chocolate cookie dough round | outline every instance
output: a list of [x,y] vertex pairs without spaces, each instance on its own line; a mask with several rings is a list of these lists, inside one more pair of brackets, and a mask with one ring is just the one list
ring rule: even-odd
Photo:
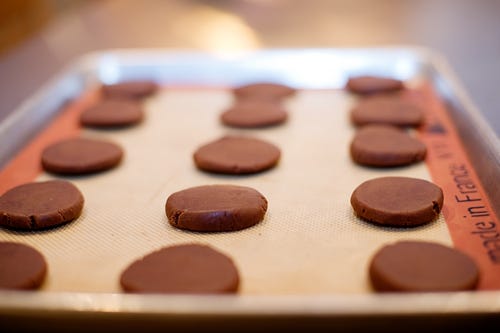
[[346,84],[346,89],[351,92],[364,95],[377,93],[398,91],[403,89],[404,85],[402,81],[397,79],[387,77],[373,76],[365,75],[367,76],[357,76],[349,78]]
[[42,154],[42,165],[45,170],[53,173],[62,174],[87,174],[107,170],[112,168],[119,164],[123,156],[123,151],[121,147],[114,143],[101,140],[82,138],[72,138],[57,142],[45,148]]
[[30,246],[19,243],[11,242],[0,242],[0,289],[20,289],[24,290],[37,289],[43,282],[46,276],[47,268],[47,264],[42,254],[37,250]]
[[254,189],[248,187],[231,185],[207,185],[187,189],[174,193],[168,197],[165,208],[169,223],[176,228],[202,232],[212,232],[235,231],[250,227],[262,221],[267,210],[267,201],[265,197]]
[[280,99],[294,95],[297,91],[295,89],[283,84],[274,83],[266,82],[259,82],[257,83],[248,84],[237,87],[233,91],[234,95],[238,98],[245,98],[268,99]]
[[394,126],[380,125],[368,125],[359,129],[356,133],[350,145],[350,153],[353,161],[361,165],[377,167],[389,167],[407,165],[421,161],[425,158],[427,149],[425,145],[417,139],[411,136],[405,131]]
[[133,100],[119,99],[107,99],[109,100],[104,100],[82,112],[80,119],[82,126],[91,127],[104,128],[125,127],[137,124],[141,122],[143,118],[143,110],[141,104]]
[[370,124],[384,124],[402,127],[416,127],[422,124],[424,119],[423,111],[420,107],[413,103],[405,100],[398,96],[377,95],[365,98],[358,103],[351,111],[351,120],[354,125],[358,126],[362,126]]
[[157,90],[158,86],[155,82],[151,81],[146,81],[142,80],[140,81],[132,81],[120,82],[115,84],[103,85],[102,88],[103,95],[107,98],[124,98],[139,99],[147,97],[154,94]]
[[255,100],[246,100],[237,102],[231,107],[222,113],[220,117],[222,123],[230,127],[247,128],[258,128],[278,125],[284,123],[287,119],[287,113],[283,106],[277,103],[271,101]]
[[444,198],[441,188],[428,181],[420,179],[404,177],[383,177],[366,181],[357,187],[351,196],[351,204],[357,216],[372,223],[386,226],[403,227],[409,227],[421,225],[428,223],[435,219],[439,214],[442,208]]
[[134,262],[122,273],[120,281],[122,287],[126,292],[145,293],[219,294],[224,293],[233,293],[237,291],[239,284],[239,276],[236,266],[229,257],[205,245],[188,244],[162,248]]
[[232,174],[248,174],[260,172],[274,167],[278,162],[280,158],[280,150],[274,145],[265,141],[249,137],[235,136],[226,136],[222,138],[204,145],[197,149],[193,156],[196,166],[202,170],[215,173]]
[[50,181],[29,183],[21,185],[11,189],[0,196],[0,226],[12,229],[35,230],[43,229],[60,225],[72,221],[80,216],[84,203],[84,198],[80,191],[70,182],[61,180],[52,180]]
[[382,247],[372,258],[369,267],[369,277],[374,290],[382,292],[435,292],[472,290],[476,288],[479,280],[479,269],[473,260],[462,252],[440,244],[420,241],[401,241]]

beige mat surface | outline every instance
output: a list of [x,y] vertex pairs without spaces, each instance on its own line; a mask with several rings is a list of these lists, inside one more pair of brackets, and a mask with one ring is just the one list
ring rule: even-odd
[[[122,166],[108,172],[85,177],[68,177],[85,195],[85,209],[79,219],[63,227],[38,233],[22,233],[0,230],[0,240],[20,241],[34,246],[46,256],[50,269],[42,291],[98,292],[120,292],[119,277],[124,268],[134,260],[160,247],[188,242],[197,242],[209,244],[232,257],[240,270],[242,283],[240,293],[246,295],[366,294],[371,292],[367,279],[367,266],[371,256],[383,244],[401,239],[421,239],[452,245],[443,217],[426,226],[410,229],[380,228],[362,221],[354,216],[349,201],[352,191],[364,180],[387,175],[411,176],[429,180],[429,173],[424,163],[409,167],[385,170],[364,168],[351,163],[347,148],[354,132],[349,122],[348,112],[355,99],[341,91],[302,91],[287,101],[289,121],[281,127],[253,130],[228,129],[219,123],[218,116],[231,102],[231,96],[226,90],[176,89],[169,88],[145,102],[146,110],[145,121],[137,127],[113,131],[84,130],[81,135],[110,139],[122,145],[126,153]],[[249,186],[261,192],[269,200],[269,209],[263,222],[251,228],[237,232],[204,234],[177,230],[169,225],[164,210],[166,199],[172,192],[204,184],[233,184]],[[237,133],[267,140],[282,148],[282,159],[275,169],[256,175],[239,177],[214,175],[198,171],[192,160],[192,154],[198,146],[224,135]],[[43,173],[38,180],[55,178]]]

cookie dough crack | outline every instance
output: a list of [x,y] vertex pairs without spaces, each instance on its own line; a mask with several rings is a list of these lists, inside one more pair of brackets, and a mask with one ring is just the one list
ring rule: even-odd
[[434,201],[432,201],[432,208],[436,215],[439,215],[440,211],[440,206],[438,202]]
[[63,212],[59,210],[58,209],[57,214],[60,216],[61,220],[62,221],[67,221],[67,219],[65,217]]
[[38,225],[36,219],[36,217],[34,215],[30,215],[29,218],[30,228],[33,229],[37,229]]
[[179,220],[184,213],[184,211],[176,211],[172,216],[172,221],[173,221],[175,225],[178,225],[179,224]]

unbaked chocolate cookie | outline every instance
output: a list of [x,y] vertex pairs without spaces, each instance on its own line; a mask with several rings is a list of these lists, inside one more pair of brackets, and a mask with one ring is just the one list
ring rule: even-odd
[[231,127],[248,128],[258,128],[278,125],[284,123],[287,119],[287,112],[281,104],[272,101],[260,100],[255,100],[246,100],[238,101],[232,106],[221,114],[220,118],[223,124]]
[[45,278],[47,270],[47,264],[42,254],[37,250],[29,246],[20,243],[8,242],[0,242],[0,289],[21,289],[25,290],[38,288],[43,282]]
[[257,191],[248,187],[229,185],[206,185],[187,189],[174,193],[168,197],[166,204],[166,213],[169,223],[176,228],[202,232],[211,232],[234,231],[250,227],[262,221],[267,210],[267,201],[265,197]]
[[61,180],[51,180],[53,181],[37,182],[24,184],[11,189],[0,196],[0,226],[13,229],[36,230],[57,226],[71,221],[77,218],[80,214],[83,208],[84,202],[84,198],[80,191],[70,182]]
[[222,138],[204,145],[197,149],[193,156],[195,164],[199,169],[210,172],[228,174],[247,174],[260,172],[273,167],[277,164],[280,158],[280,150],[274,145],[265,141],[249,137],[235,136],[226,136]]
[[424,117],[423,110],[416,104],[403,99],[397,95],[377,95],[362,99],[351,111],[351,120],[354,125],[358,126],[362,126],[370,124],[385,124],[403,127],[415,127],[420,125],[423,123]]
[[422,179],[403,177],[383,177],[369,180],[358,186],[352,194],[351,199],[351,204],[357,216],[372,223],[386,226],[405,227],[409,227],[421,225],[428,223],[435,219],[440,213],[444,201],[442,189],[430,182]]
[[392,92],[400,90],[404,88],[404,83],[400,80],[388,77],[372,76],[366,75],[368,76],[357,76],[349,78],[346,84],[346,89],[351,92],[364,95],[385,92]]
[[356,133],[350,145],[350,153],[353,160],[357,163],[362,165],[378,167],[389,167],[406,165],[421,161],[425,158],[427,149],[425,145],[417,139],[411,136],[405,131],[394,126],[380,125],[368,125],[359,129]]
[[62,174],[87,174],[107,170],[114,167],[120,163],[123,155],[123,151],[121,147],[114,143],[100,140],[83,138],[72,138],[57,142],[45,148],[42,154],[42,165],[45,170],[53,173]]
[[120,82],[115,84],[103,85],[102,88],[103,95],[107,98],[126,98],[139,99],[147,97],[154,94],[157,90],[158,86],[155,82],[151,81],[127,81],[125,82]]
[[241,86],[238,87],[233,90],[234,95],[238,98],[242,98],[269,99],[275,99],[280,100],[280,99],[294,95],[296,93],[295,89],[283,84],[274,83],[266,82],[261,82],[257,83],[254,83]]
[[166,247],[152,253],[134,262],[122,273],[120,281],[122,287],[126,292],[145,293],[155,293],[210,294],[233,293],[237,291],[239,284],[239,275],[236,267],[230,258],[208,246],[193,244]]
[[142,121],[143,117],[143,110],[141,104],[137,101],[125,99],[107,99],[109,100],[104,100],[82,112],[80,117],[80,121],[83,126],[92,127],[103,128],[124,127],[134,125]]
[[462,252],[440,244],[420,241],[402,241],[382,247],[372,258],[369,267],[369,275],[372,286],[376,291],[387,292],[434,292],[471,290],[476,288],[479,280],[479,269],[473,260]]

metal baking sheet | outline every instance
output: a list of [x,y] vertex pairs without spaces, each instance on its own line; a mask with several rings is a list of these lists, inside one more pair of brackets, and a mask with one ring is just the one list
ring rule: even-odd
[[[347,78],[352,75],[367,74],[390,76],[402,79],[411,84],[427,80],[446,103],[465,147],[483,184],[500,177],[499,145],[497,139],[468,98],[443,58],[428,49],[408,47],[378,49],[330,49],[272,50],[236,53],[211,54],[165,50],[114,50],[87,55],[65,69],[25,103],[0,125],[0,164],[4,164],[59,113],[68,102],[79,98],[86,91],[101,84],[136,79],[153,79],[166,87],[187,88],[171,103],[178,107],[189,104],[191,87],[197,87],[196,96],[222,107],[229,101],[224,88],[254,81],[273,81],[288,84],[305,92],[302,100],[294,102],[288,107],[304,110],[304,105],[313,105],[322,112],[328,112],[331,96],[324,93],[330,91],[340,94]],[[178,322],[183,316],[240,319],[251,317],[264,318],[284,316],[306,317],[317,316],[339,322],[353,316],[418,316],[492,314],[500,312],[500,292],[493,291],[453,293],[397,294],[380,295],[355,289],[338,292],[335,288],[325,291],[303,288],[294,293],[292,289],[279,286],[269,293],[256,287],[246,287],[239,296],[196,296],[126,295],[109,286],[101,287],[74,284],[48,288],[37,292],[0,291],[0,318],[14,320],[32,316],[48,318],[62,316],[75,320],[94,315],[119,321],[127,320],[135,316],[153,318],[158,322]],[[263,138],[278,141],[284,148],[291,132],[264,131]],[[220,133],[220,128],[215,126],[210,134],[188,141],[190,149]],[[491,186],[484,186],[492,204],[499,202],[499,191]],[[160,101],[149,101],[148,108],[160,113],[165,99],[160,95]],[[428,177],[424,165],[409,171],[424,178]],[[437,237],[434,229],[417,237],[427,239]],[[176,185],[188,187],[191,180],[215,182],[194,177]],[[231,249],[230,241],[215,244]],[[314,136],[314,128],[301,134]],[[136,258],[149,251],[137,250]],[[255,179],[246,179],[247,186],[255,183]],[[134,142],[126,134],[123,142]],[[300,163],[300,155],[296,160],[290,159],[291,163]],[[232,180],[218,178],[219,183]],[[331,105],[337,105],[339,99],[334,99]],[[287,241],[300,242],[300,238]],[[188,240],[183,235],[178,240]],[[288,191],[281,188],[282,195]]]

